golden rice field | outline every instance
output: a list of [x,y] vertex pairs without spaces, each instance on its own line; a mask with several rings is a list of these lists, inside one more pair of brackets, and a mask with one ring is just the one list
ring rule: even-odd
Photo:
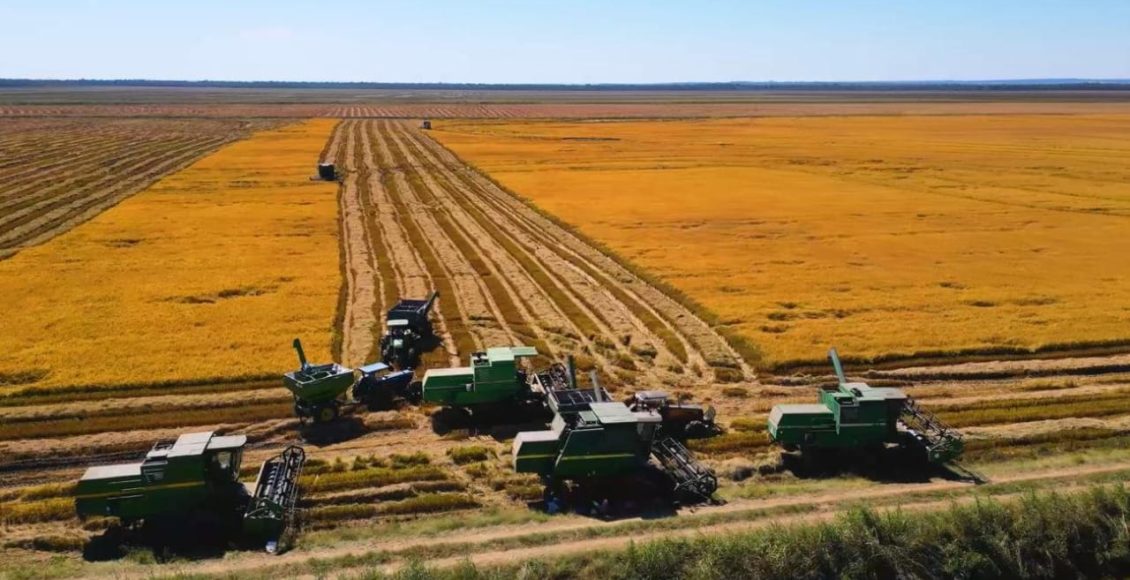
[[1053,115],[987,115],[827,117],[595,122],[471,121],[437,123],[431,135],[503,184],[716,313],[724,330],[753,342],[771,364],[817,360],[830,344],[857,357],[1074,346],[1130,339],[1130,140],[1130,114],[1069,114]]
[[293,364],[289,340],[302,335],[312,356],[327,358],[340,281],[337,233],[336,184],[306,180],[336,121],[316,120],[258,133],[223,149],[156,183],[76,229],[0,263],[0,295],[6,298],[0,345],[0,391],[31,387],[131,384],[152,380],[169,381],[273,375]]

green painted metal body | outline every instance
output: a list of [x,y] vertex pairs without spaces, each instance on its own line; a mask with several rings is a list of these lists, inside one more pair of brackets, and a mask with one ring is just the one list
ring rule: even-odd
[[240,522],[245,539],[278,540],[293,513],[297,494],[297,480],[306,457],[300,447],[292,447],[264,462],[254,485],[250,491],[238,478],[246,436],[219,436],[211,432],[182,434],[176,441],[157,443],[141,462],[88,468],[76,485],[75,506],[78,517],[103,516],[117,517],[128,522],[163,517],[183,518],[205,512]]
[[175,443],[158,443],[142,462],[89,468],[78,482],[76,490],[76,510],[79,516],[115,516],[128,520],[134,520],[169,514],[186,513],[211,505],[235,504],[237,496],[247,493],[237,478],[246,436],[217,437],[210,432],[181,435]]
[[929,462],[945,463],[957,458],[964,451],[961,436],[943,425],[931,414],[921,409],[901,390],[894,388],[876,388],[864,383],[848,383],[837,355],[834,349],[829,353],[838,378],[838,386],[833,389],[821,389],[818,404],[781,404],[773,407],[768,420],[768,433],[771,440],[787,447],[827,449],[854,449],[912,442],[924,449]]
[[661,422],[659,415],[653,412],[633,413],[621,402],[594,402],[576,413],[556,414],[549,430],[518,433],[513,443],[513,455],[514,469],[520,473],[532,473],[560,479],[573,479],[614,476],[632,473],[648,462],[655,433]]
[[298,354],[300,365],[300,369],[283,374],[283,384],[293,394],[297,402],[307,404],[322,404],[338,399],[355,383],[354,370],[335,363],[312,365],[307,362],[300,340],[296,338],[292,344]]
[[468,407],[519,400],[527,396],[530,391],[519,365],[521,359],[536,356],[538,352],[532,347],[492,347],[486,351],[472,354],[470,366],[427,370],[422,382],[422,401],[453,407]]

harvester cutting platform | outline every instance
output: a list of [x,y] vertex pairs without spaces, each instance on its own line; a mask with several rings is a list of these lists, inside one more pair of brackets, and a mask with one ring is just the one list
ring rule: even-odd
[[246,435],[220,436],[212,432],[182,434],[176,442],[158,442],[141,462],[91,467],[81,477],[75,490],[75,506],[78,517],[107,516],[118,517],[124,524],[165,522],[185,531],[200,523],[216,523],[228,532],[231,539],[248,544],[259,542],[270,552],[276,552],[293,526],[298,490],[297,482],[305,461],[303,448],[292,446],[262,464],[255,484],[249,489],[238,480]]
[[[293,344],[300,362],[300,368],[283,375],[284,386],[293,393],[295,414],[301,418],[311,418],[316,422],[329,422],[338,417],[348,403],[360,403],[374,406],[406,393],[413,377],[412,370],[392,371],[388,364],[374,363],[356,369],[348,368],[336,363],[310,364],[307,360],[300,340],[295,338]],[[352,401],[347,401],[345,396],[352,386]]]
[[821,390],[819,404],[780,404],[773,407],[768,420],[768,432],[771,439],[790,450],[799,449],[804,455],[824,450],[867,449],[878,450],[890,445],[921,451],[920,458],[932,464],[947,464],[955,461],[963,452],[963,439],[960,433],[946,426],[932,414],[918,406],[912,398],[897,388],[877,388],[861,382],[848,382],[836,351],[828,352],[838,380],[838,388]]

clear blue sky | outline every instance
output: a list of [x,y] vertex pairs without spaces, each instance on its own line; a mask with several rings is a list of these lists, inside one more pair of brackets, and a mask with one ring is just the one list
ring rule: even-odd
[[444,0],[420,1],[226,1],[0,0],[0,77],[422,82],[591,82],[897,80],[1045,78],[1053,77],[1130,78],[1130,0],[927,0],[821,1],[809,0],[654,2],[631,0],[538,1]]

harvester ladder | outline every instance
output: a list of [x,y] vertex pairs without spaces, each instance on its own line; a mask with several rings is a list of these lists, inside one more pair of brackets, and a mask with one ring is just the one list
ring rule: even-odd
[[697,462],[690,451],[676,439],[669,437],[665,437],[655,442],[652,447],[652,452],[674,482],[676,494],[686,494],[697,497],[705,501],[710,501],[718,485],[716,476],[709,470]]

